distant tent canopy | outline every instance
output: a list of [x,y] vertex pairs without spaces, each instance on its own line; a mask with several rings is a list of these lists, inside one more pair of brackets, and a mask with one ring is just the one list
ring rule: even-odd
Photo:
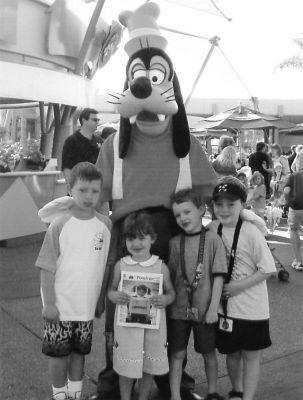
[[286,121],[274,116],[264,114],[260,112],[247,107],[240,104],[240,105],[229,110],[224,111],[223,113],[215,114],[207,118],[204,118],[197,122],[197,124],[193,127],[196,129],[200,128],[209,129],[236,129],[240,130],[247,129],[286,128],[291,128],[295,126],[293,123]]

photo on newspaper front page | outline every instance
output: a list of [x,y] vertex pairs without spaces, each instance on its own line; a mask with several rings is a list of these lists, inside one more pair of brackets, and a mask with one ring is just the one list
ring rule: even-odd
[[123,291],[130,295],[130,302],[126,305],[119,305],[117,310],[118,314],[117,319],[118,317],[117,325],[129,327],[138,327],[146,329],[158,329],[160,320],[160,310],[154,307],[151,303],[151,299],[154,295],[163,294],[163,275],[155,273],[135,273],[123,271],[121,273],[121,279],[119,287],[119,290]]

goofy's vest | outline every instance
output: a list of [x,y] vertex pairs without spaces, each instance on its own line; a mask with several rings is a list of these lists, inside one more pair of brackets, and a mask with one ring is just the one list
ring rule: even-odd
[[[113,141],[114,159],[113,181],[112,188],[112,199],[114,200],[123,199],[123,186],[122,182],[123,168],[123,160],[119,156],[119,135],[120,134],[116,133]],[[179,174],[177,184],[175,190],[176,191],[187,188],[192,188],[192,181],[190,165],[189,154],[183,158],[179,158]]]

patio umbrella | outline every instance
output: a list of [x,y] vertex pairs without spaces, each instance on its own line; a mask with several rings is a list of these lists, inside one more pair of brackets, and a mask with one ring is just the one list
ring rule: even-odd
[[[202,137],[210,137],[217,138],[222,136],[223,135],[227,135],[227,130],[225,129],[202,129],[190,128],[190,132],[194,135],[196,135]],[[232,137],[236,137],[238,133],[234,132],[228,132],[228,135],[231,135]]]
[[279,118],[274,120],[269,120],[261,118],[261,119],[257,120],[253,120],[243,124],[242,130],[243,129],[259,129],[272,128],[283,129],[292,128],[296,125],[288,121],[283,120]]
[[226,111],[222,113],[216,114],[210,117],[202,119],[193,127],[197,129],[199,128],[210,129],[236,129],[240,130],[245,129],[254,129],[277,128],[290,128],[295,126],[294,124],[276,117],[258,112],[240,104],[240,105],[236,107]]

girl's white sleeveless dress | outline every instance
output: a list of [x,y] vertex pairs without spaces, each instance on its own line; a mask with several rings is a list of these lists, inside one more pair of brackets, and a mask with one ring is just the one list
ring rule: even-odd
[[[153,375],[161,375],[166,374],[169,370],[167,352],[167,341],[166,318],[165,309],[160,309],[160,320],[159,329],[148,329],[133,327],[126,327],[117,325],[117,308],[116,306],[114,330],[113,359],[114,370],[120,375],[131,378],[142,378],[143,372]],[[157,273],[162,273],[162,261],[157,256],[153,256],[148,260],[142,263],[138,263],[128,256],[120,260],[120,270],[128,272]]]

